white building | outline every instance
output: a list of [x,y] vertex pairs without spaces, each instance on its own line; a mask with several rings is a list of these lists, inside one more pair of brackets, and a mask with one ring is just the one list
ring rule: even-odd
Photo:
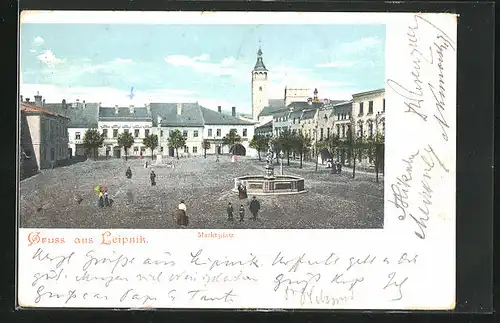
[[354,135],[357,137],[368,137],[374,135],[379,131],[383,134],[385,133],[385,89],[375,90],[353,94],[352,105],[352,114],[354,130]]
[[99,112],[98,129],[104,136],[104,143],[103,147],[99,149],[99,154],[105,156],[111,156],[118,158],[125,156],[124,148],[118,145],[118,135],[125,132],[131,133],[134,138],[134,142],[128,152],[128,156],[139,156],[142,151],[143,156],[151,153],[147,152],[142,140],[147,136],[153,133],[151,114],[149,107],[137,107],[131,105],[128,107],[100,107]]
[[215,111],[201,106],[197,103],[150,103],[149,105],[153,122],[153,128],[159,135],[159,150],[162,155],[173,157],[175,156],[175,148],[169,147],[168,142],[169,135],[175,130],[179,130],[186,139],[186,146],[178,151],[180,157],[189,156],[202,156],[205,152],[203,146],[203,142],[206,138],[211,145],[206,154],[225,154],[229,153],[230,147],[223,145],[223,139],[233,128],[241,138],[241,144],[236,146],[236,154],[243,155],[256,156],[257,152],[248,145],[254,135],[255,123],[244,120],[236,116],[236,108],[233,107],[231,115],[223,114],[221,110]]
[[77,100],[71,103],[68,103],[63,99],[61,103],[45,103],[43,99],[42,106],[52,111],[63,115],[70,119],[68,126],[68,147],[70,156],[81,156],[85,155],[86,151],[83,145],[83,138],[87,130],[92,129],[98,129],[98,118],[100,103],[87,103],[84,101],[80,102]]

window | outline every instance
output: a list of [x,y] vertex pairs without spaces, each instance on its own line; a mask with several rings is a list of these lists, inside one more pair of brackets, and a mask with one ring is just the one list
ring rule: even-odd
[[186,138],[188,137],[188,132],[189,131],[185,130],[183,132],[183,137]]
[[80,132],[76,132],[75,134],[75,138],[76,140],[80,140],[81,138],[81,133]]
[[133,149],[134,153],[138,153],[139,150],[138,147],[134,147]]
[[208,137],[212,137],[212,129],[208,129]]
[[322,127],[320,130],[320,140],[323,140],[324,134],[324,130]]
[[383,112],[385,112],[385,99],[383,99]]
[[160,153],[161,151],[163,154],[164,148],[165,147],[161,147],[160,149]]
[[230,134],[232,132],[236,134],[239,133],[236,131],[238,130],[233,128],[231,129],[230,130]]
[[124,129],[124,133],[129,133],[129,129]]
[[342,125],[342,137],[345,137],[346,135],[346,130],[345,125]]
[[217,137],[221,137],[221,129],[217,129],[216,132]]
[[118,129],[113,129],[113,138],[117,138],[118,134]]
[[293,118],[293,124],[297,123],[296,122],[296,118]]
[[360,102],[359,105],[359,115],[363,115],[364,113],[363,109],[364,110],[363,102]]
[[[193,137],[198,137],[198,130],[194,130],[193,133]],[[195,148],[194,146],[193,148]]]
[[243,129],[243,137],[247,137],[247,129]]
[[135,129],[134,132],[134,137],[137,138],[139,137],[139,129]]
[[[160,133],[160,137],[163,137],[163,130],[161,130]],[[163,148],[162,146],[162,150],[163,152]]]
[[373,114],[373,101],[369,101],[368,112],[368,114]]
[[337,134],[340,138],[341,133],[340,132],[340,125],[336,125],[337,130]]
[[361,122],[359,125],[359,137],[363,137],[363,125]]
[[150,132],[150,130],[149,129],[145,129],[145,137],[148,137]]
[[51,148],[50,153],[51,157],[51,161],[54,161],[55,159],[55,149],[53,148]]
[[372,137],[373,135],[373,123],[371,122],[370,121],[368,125],[369,129],[368,128],[369,132],[369,136]]
[[184,153],[189,153],[189,151],[188,146],[184,146]]
[[102,132],[103,137],[106,138],[108,137],[108,129],[103,129]]
[[197,153],[197,147],[195,146],[192,147],[192,152],[195,153]]

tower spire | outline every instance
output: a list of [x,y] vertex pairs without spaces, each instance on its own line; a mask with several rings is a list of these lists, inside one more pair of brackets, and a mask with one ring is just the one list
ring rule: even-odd
[[259,48],[257,52],[257,61],[254,67],[254,71],[268,71],[263,62],[262,54],[263,54],[261,49],[260,40],[259,41]]

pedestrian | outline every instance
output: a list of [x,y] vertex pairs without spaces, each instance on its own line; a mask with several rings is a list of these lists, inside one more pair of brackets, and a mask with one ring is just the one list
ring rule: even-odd
[[187,226],[189,221],[188,219],[186,205],[184,204],[184,200],[181,200],[180,204],[178,206],[178,210],[179,214],[177,217],[177,223],[182,226]]
[[229,202],[227,208],[228,221],[233,221],[233,212],[234,210],[232,205],[231,202]]
[[156,185],[156,180],[155,182],[156,175],[154,171],[151,171],[150,176],[151,185],[154,186]]
[[250,212],[251,212],[253,216],[252,219],[255,220],[257,219],[257,216],[260,209],[260,204],[258,200],[257,200],[255,195],[252,199],[249,206]]
[[182,201],[181,199],[179,206],[178,204],[178,209],[182,210],[186,212],[186,206],[183,199]]
[[103,194],[102,190],[99,190],[98,195],[98,206],[102,208],[103,206],[104,208],[104,201]]
[[132,172],[130,166],[129,166],[126,171],[126,174],[125,174],[128,179],[131,179],[132,177]]
[[110,207],[111,205],[108,194],[108,190],[106,189],[104,192],[103,197],[104,195],[104,206]]
[[242,203],[239,210],[239,218],[240,216],[239,222],[243,222],[244,221],[245,209]]

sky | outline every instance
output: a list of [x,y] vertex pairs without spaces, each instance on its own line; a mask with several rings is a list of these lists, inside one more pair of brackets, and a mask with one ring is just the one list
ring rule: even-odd
[[[284,86],[317,89],[320,97],[336,100],[350,99],[352,94],[384,87],[385,75],[385,24],[361,25],[213,25],[104,24],[58,23],[25,23],[21,25],[20,94],[33,99],[37,91],[49,102],[73,101],[102,102],[102,106],[127,105],[131,103],[141,106],[149,102],[197,102],[215,111],[220,104],[224,110],[236,105],[238,112],[251,113],[251,72],[256,61],[259,43],[262,49],[264,62],[269,72],[269,98],[283,98]],[[132,102],[129,97],[132,86],[134,94]]]

